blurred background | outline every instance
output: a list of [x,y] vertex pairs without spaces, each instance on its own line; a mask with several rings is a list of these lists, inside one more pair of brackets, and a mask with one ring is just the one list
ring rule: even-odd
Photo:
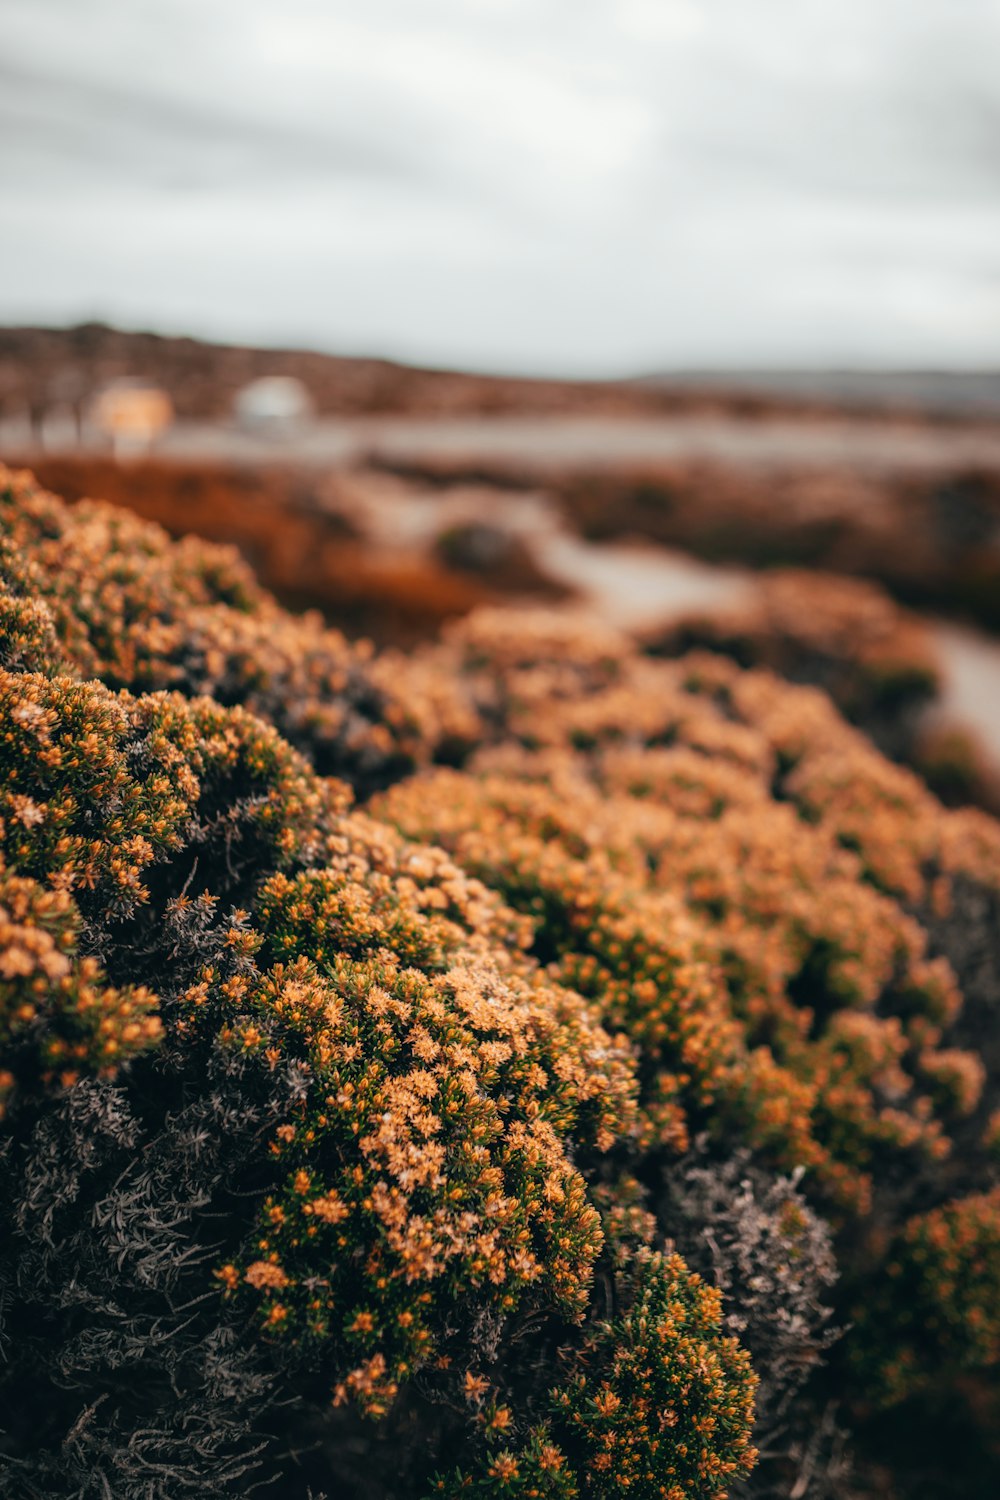
[[279,595],[349,632],[408,647],[482,602],[595,611],[660,652],[700,643],[824,686],[891,754],[916,764],[947,799],[1000,803],[1000,0],[424,0],[369,0],[364,7],[312,0],[0,0],[0,455],[70,498],[94,494],[132,507],[170,529],[235,542]]

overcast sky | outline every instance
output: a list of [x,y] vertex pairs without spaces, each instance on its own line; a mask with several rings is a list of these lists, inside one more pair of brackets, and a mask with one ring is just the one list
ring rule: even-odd
[[0,321],[59,323],[97,317],[124,325],[488,368],[577,373],[628,373],[687,365],[1000,365],[1000,0],[351,0],[0,0]]

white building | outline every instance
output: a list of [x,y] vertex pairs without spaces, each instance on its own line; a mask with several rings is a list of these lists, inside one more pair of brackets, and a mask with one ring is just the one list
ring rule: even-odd
[[269,376],[256,379],[242,388],[234,398],[234,413],[240,426],[247,430],[259,432],[281,432],[292,429],[308,420],[313,415],[313,404],[307,388],[300,380],[290,376]]

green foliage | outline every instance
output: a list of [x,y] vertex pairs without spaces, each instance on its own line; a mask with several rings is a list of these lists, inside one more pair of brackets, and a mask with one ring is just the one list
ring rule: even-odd
[[910,1220],[889,1246],[880,1280],[854,1312],[862,1336],[853,1347],[855,1368],[881,1403],[890,1404],[955,1379],[961,1372],[995,1372],[1000,1362],[1000,1188],[953,1201]]
[[117,988],[108,984],[95,958],[80,953],[81,918],[73,900],[64,889],[52,889],[32,879],[0,874],[0,1047],[5,1065],[0,1071],[0,1113],[17,1086],[70,1086],[81,1074],[112,1075],[123,1062],[154,1044],[162,1033],[154,995],[144,987]]
[[617,1491],[645,1500],[666,1495],[672,1500],[713,1496],[749,1471],[756,1456],[747,1439],[756,1380],[750,1370],[749,1357],[733,1337],[720,1336],[721,1294],[690,1272],[678,1255],[663,1256],[640,1248],[622,1276],[620,1312],[597,1329],[586,1365],[553,1398],[582,1477],[582,1494],[602,1495],[612,1483]]
[[477,1469],[439,1477],[433,1493],[449,1496],[572,1497],[626,1495],[638,1500],[711,1500],[749,1473],[757,1457],[748,1440],[756,1384],[747,1353],[721,1331],[721,1297],[675,1255],[663,1255],[642,1247],[624,1255],[614,1277],[615,1315],[590,1325],[561,1385],[548,1393],[548,1419],[531,1429],[522,1444],[513,1446],[494,1433]]

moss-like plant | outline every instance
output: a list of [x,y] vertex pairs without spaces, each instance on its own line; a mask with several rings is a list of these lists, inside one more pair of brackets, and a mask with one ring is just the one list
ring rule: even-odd
[[966,1372],[993,1377],[1000,1363],[1000,1188],[958,1199],[910,1219],[889,1245],[880,1282],[854,1313],[869,1339],[857,1343],[857,1366],[880,1402],[888,1405],[942,1385]]
[[662,1255],[642,1246],[622,1254],[614,1281],[615,1315],[593,1324],[574,1360],[569,1361],[563,1383],[548,1393],[549,1414],[516,1445],[509,1442],[508,1424],[491,1411],[487,1447],[477,1469],[439,1476],[432,1493],[453,1497],[465,1494],[517,1498],[624,1495],[640,1500],[713,1500],[749,1474],[757,1455],[747,1440],[756,1383],[746,1352],[721,1330],[721,1295],[689,1270],[679,1255]]

